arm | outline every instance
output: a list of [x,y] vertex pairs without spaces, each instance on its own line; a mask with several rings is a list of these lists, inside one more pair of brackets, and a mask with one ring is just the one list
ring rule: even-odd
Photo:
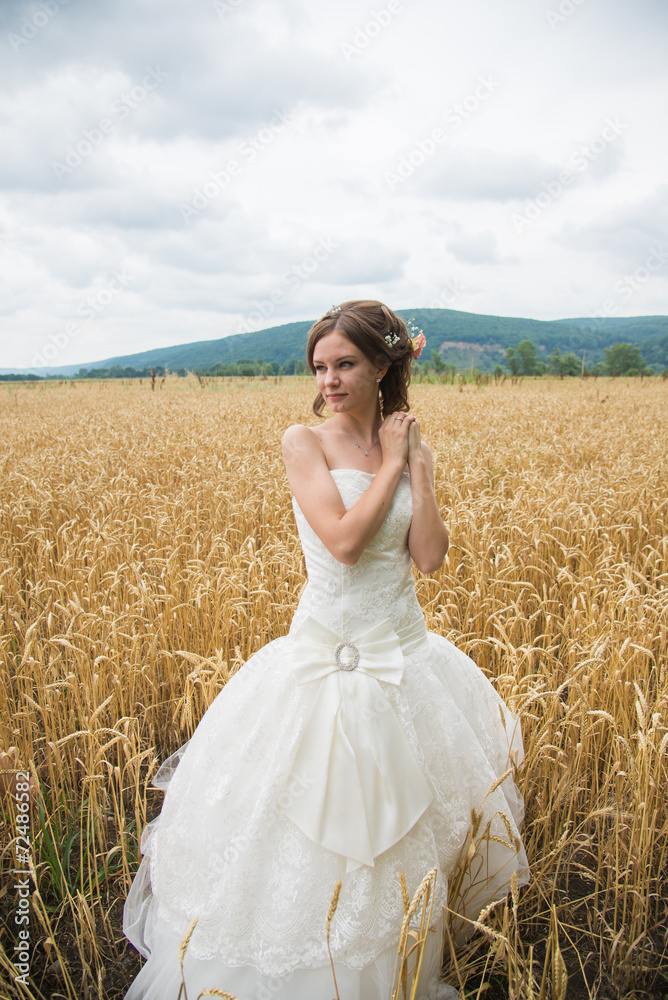
[[408,537],[408,547],[413,560],[420,571],[427,574],[436,572],[442,564],[449,547],[449,536],[440,514],[434,491],[434,481],[433,464],[429,447],[421,441],[417,422],[413,422],[410,427],[408,460],[409,464],[413,505],[413,516]]
[[408,448],[408,428],[402,428],[400,423],[390,424],[388,419],[380,430],[383,463],[370,486],[353,508],[347,511],[328,468],[322,447],[312,430],[302,425],[293,425],[285,431],[282,441],[284,458],[289,484],[306,520],[332,555],[343,564],[354,565],[382,525],[406,463]]

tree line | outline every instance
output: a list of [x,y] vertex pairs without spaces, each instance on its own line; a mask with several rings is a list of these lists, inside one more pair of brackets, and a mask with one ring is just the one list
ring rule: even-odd
[[[506,350],[504,366],[497,365],[494,371],[496,377],[508,374],[512,376],[541,376],[546,374],[561,377],[589,375],[630,376],[656,374],[642,356],[639,348],[627,343],[616,343],[604,350],[605,360],[587,368],[585,352],[581,358],[572,352],[563,353],[556,346],[550,355],[543,359],[537,346],[530,339],[524,339]],[[305,360],[294,358],[281,365],[261,359],[244,358],[238,361],[210,366],[195,373],[207,377],[266,377],[308,374]],[[114,365],[108,368],[82,368],[69,379],[103,379],[164,378],[168,370],[160,365],[139,369],[129,366]],[[416,367],[420,373],[454,374],[458,368],[447,363],[437,350],[431,350],[431,356],[421,358]],[[0,375],[0,381],[33,381],[63,376],[9,373]],[[179,368],[170,372],[184,378],[187,373],[186,368]],[[668,378],[668,368],[660,374]]]
[[[654,374],[654,370],[647,365],[638,348],[626,343],[616,343],[608,348],[604,348],[604,360],[586,368],[586,353],[581,358],[571,352],[564,354],[556,347],[545,361],[541,357],[538,349],[532,341],[525,339],[513,347],[507,348],[505,356],[505,367],[508,373],[514,376],[522,375],[537,376],[548,374],[561,377],[589,375],[630,376]],[[504,373],[502,366],[498,366],[495,374]]]

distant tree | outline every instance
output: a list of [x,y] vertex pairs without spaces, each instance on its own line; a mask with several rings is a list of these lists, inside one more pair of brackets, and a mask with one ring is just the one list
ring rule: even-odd
[[548,359],[547,369],[549,373],[558,375],[563,378],[565,376],[579,376],[582,372],[582,362],[574,353],[570,352],[564,356],[558,347],[554,349]]
[[441,372],[445,370],[446,366],[441,356],[438,351],[432,349],[431,353],[432,365],[437,372]]
[[563,356],[561,351],[559,348],[555,347],[548,359],[547,369],[550,374],[562,376],[564,375],[563,366]]
[[240,361],[238,364],[238,371],[240,376],[253,376],[260,373],[260,363],[253,361]]
[[570,352],[565,355],[562,364],[562,369],[565,376],[579,376],[582,372],[582,362],[574,353]]
[[293,358],[283,364],[278,370],[278,375],[286,375],[303,374],[305,371],[305,362],[301,359],[295,359]]
[[540,366],[542,365],[544,371],[545,367],[540,360],[537,349],[534,343],[527,339],[525,339],[515,346],[515,353],[520,361],[520,371],[522,375],[533,375],[540,374]]
[[617,376],[632,375],[644,372],[646,366],[638,348],[626,343],[615,343],[609,348],[604,348],[605,359],[603,363],[603,374]]
[[519,374],[521,369],[521,359],[516,355],[515,350],[510,346],[506,351],[505,360],[505,364],[511,375],[515,376]]

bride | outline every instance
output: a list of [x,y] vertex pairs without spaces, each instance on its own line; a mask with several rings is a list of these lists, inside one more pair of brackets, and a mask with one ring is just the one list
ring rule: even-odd
[[[440,635],[428,632],[415,595],[412,562],[424,573],[436,572],[446,555],[449,539],[436,502],[431,455],[407,402],[411,360],[418,354],[425,337],[411,338],[403,321],[378,301],[350,301],[329,310],[310,330],[306,357],[319,389],[313,412],[332,415],[317,427],[294,425],[283,434],[284,459],[309,578],[287,635],[268,643],[232,677],[209,708],[189,743],[163,765],[153,783],[167,789],[161,814],[143,830],[142,861],[124,908],[124,933],[148,960],[131,986],[125,1000],[177,1000],[181,984],[180,943],[196,919],[182,964],[189,998],[214,986],[242,1000],[331,1000],[335,990],[324,930],[335,884],[342,881],[338,904],[330,925],[330,943],[340,1000],[389,1000],[404,909],[400,876],[403,871],[411,896],[430,869],[438,868],[432,919],[417,995],[422,1000],[437,998],[442,908],[450,903],[464,916],[474,920],[483,906],[506,895],[514,872],[520,885],[528,880],[527,860],[519,837],[524,805],[512,778],[512,767],[522,759],[522,743],[516,721],[476,664]],[[469,838],[474,814],[477,846],[456,900],[448,900],[448,881]]]

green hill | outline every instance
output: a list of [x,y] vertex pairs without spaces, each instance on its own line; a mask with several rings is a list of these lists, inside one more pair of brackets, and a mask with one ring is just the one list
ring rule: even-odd
[[[476,314],[446,309],[418,309],[398,310],[405,319],[411,319],[424,331],[427,338],[427,355],[438,349],[445,362],[461,368],[476,367],[482,371],[490,371],[503,360],[506,349],[524,339],[532,340],[545,359],[555,348],[580,355],[585,351],[588,366],[604,359],[604,348],[621,341],[637,346],[647,363],[660,371],[668,366],[668,320],[667,316],[592,319],[584,318],[547,321]],[[80,368],[110,368],[116,365],[141,369],[160,366],[173,370],[184,369],[202,372],[215,366],[250,359],[284,365],[291,361],[304,359],[307,334],[312,321],[303,321],[218,339],[155,349],[139,353],[113,357],[97,362],[48,368],[50,375],[65,376],[76,374]],[[34,369],[0,368],[0,374],[42,372]]]

